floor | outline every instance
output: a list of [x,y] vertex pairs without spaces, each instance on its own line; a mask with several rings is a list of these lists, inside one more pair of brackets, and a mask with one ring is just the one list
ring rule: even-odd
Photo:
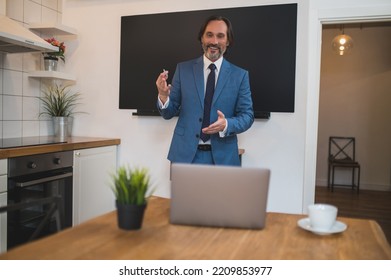
[[315,196],[315,203],[325,203],[332,204],[338,207],[338,215],[341,216],[357,218],[363,218],[376,220],[382,228],[386,236],[389,243],[391,244],[391,192],[380,191],[360,190],[360,194],[348,188],[341,188],[334,187],[334,192],[329,191],[326,187],[316,187]]

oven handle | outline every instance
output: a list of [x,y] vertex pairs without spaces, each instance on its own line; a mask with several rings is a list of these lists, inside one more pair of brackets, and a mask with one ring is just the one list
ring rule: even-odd
[[38,179],[24,182],[17,182],[14,184],[18,187],[26,187],[34,185],[48,182],[65,178],[70,177],[73,175],[73,172],[72,172],[63,173],[63,174],[47,177]]

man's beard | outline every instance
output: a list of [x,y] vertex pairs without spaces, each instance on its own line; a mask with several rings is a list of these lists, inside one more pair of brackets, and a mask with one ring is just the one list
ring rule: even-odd
[[[202,45],[204,52],[205,55],[209,60],[214,61],[218,60],[221,56],[223,56],[225,49],[222,49],[222,47],[216,44],[207,44],[209,45],[202,44]],[[211,47],[219,49],[218,50],[217,52],[212,53],[207,50]]]

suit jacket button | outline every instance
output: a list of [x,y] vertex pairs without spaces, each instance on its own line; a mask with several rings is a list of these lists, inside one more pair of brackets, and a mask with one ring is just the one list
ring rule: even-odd
[[199,138],[201,136],[198,134],[196,134],[196,138]]
[[202,122],[203,121],[202,118],[199,118],[199,122]]

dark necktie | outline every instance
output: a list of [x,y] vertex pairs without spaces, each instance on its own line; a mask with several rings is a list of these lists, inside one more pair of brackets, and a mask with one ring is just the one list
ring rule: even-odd
[[[210,72],[207,79],[206,90],[204,100],[204,113],[203,117],[202,128],[207,127],[209,126],[210,122],[210,115],[211,105],[215,88],[215,71],[216,67],[213,63],[209,65]],[[206,134],[202,133],[202,130],[201,132],[201,136],[200,138],[205,142],[210,139],[210,136]]]

